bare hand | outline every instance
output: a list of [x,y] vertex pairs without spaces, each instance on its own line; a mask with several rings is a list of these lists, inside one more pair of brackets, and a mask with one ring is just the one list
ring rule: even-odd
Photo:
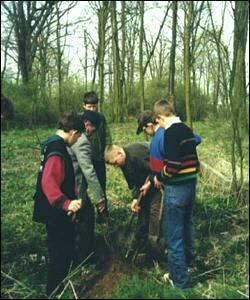
[[131,210],[136,213],[138,213],[140,210],[140,206],[138,204],[138,200],[137,199],[133,199],[131,205]]
[[78,200],[72,200],[69,205],[68,207],[68,211],[73,211],[71,212],[76,213],[81,207],[81,199],[76,199]]
[[154,178],[154,186],[159,189],[162,189],[163,187],[163,183],[158,180],[156,176]]
[[149,189],[151,185],[151,182],[149,181],[143,185],[140,189],[140,191],[141,191],[143,196],[145,196]]

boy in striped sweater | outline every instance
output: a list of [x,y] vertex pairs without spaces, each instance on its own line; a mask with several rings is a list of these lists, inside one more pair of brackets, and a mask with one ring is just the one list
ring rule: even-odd
[[195,200],[196,184],[197,175],[199,171],[199,162],[196,150],[196,146],[195,137],[192,130],[181,121],[175,114],[173,107],[165,100],[155,102],[154,109],[156,120],[160,126],[165,129],[164,136],[164,169],[154,177],[154,181],[155,185],[164,184],[164,202],[163,225],[163,232],[166,246],[168,250],[168,264],[171,278],[175,286],[182,289],[190,287],[190,280],[187,267],[189,260],[195,256],[194,237],[194,228],[192,218],[193,205]]
[[[165,129],[161,127],[156,120],[154,114],[151,110],[146,110],[140,114],[138,118],[138,128],[136,133],[139,134],[143,132],[152,138],[150,145],[150,167],[151,171],[150,176],[150,181],[146,184],[142,186],[140,190],[146,193],[151,185],[154,185],[154,177],[158,175],[162,171],[164,167],[164,160],[165,156],[164,149],[164,135]],[[198,146],[201,142],[201,137],[194,133],[195,143]]]

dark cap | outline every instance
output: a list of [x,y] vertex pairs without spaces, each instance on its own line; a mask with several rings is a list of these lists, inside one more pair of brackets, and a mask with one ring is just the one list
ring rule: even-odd
[[140,114],[138,118],[138,126],[136,134],[140,134],[143,130],[143,127],[147,125],[148,123],[152,123],[155,124],[154,112],[153,114],[153,112],[149,110],[146,110]]
[[101,120],[100,116],[98,112],[96,112],[89,110],[85,110],[82,115],[83,122],[84,121],[88,120],[89,121],[96,127],[96,129],[100,126]]

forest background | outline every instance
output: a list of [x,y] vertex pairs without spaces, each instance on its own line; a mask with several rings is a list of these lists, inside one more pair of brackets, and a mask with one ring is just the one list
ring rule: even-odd
[[[2,224],[2,276],[4,281],[2,292],[5,297],[17,297],[20,292],[25,298],[40,294],[41,279],[37,273],[44,272],[44,265],[40,260],[43,255],[44,233],[39,231],[31,222],[31,210],[35,176],[37,171],[40,141],[53,132],[58,117],[65,112],[81,110],[81,98],[85,91],[94,90],[100,96],[99,110],[104,113],[110,125],[115,142],[122,145],[138,140],[145,140],[143,136],[135,136],[136,116],[145,109],[152,109],[153,102],[164,98],[172,102],[181,118],[204,138],[199,152],[204,170],[198,197],[200,206],[195,215],[199,224],[198,237],[206,242],[200,245],[202,266],[199,271],[204,282],[197,294],[205,298],[213,298],[218,294],[222,297],[247,297],[248,277],[248,234],[247,223],[249,178],[248,172],[249,95],[248,52],[249,3],[244,1],[131,1],[1,1],[1,81],[2,93],[13,102],[16,115],[9,125],[1,119],[2,128],[9,127],[3,133],[1,141]],[[128,190],[117,170],[108,169],[110,176],[115,172],[119,185],[113,178],[109,183],[109,198],[124,200],[124,214],[128,213],[126,206],[129,200]],[[151,292],[161,293],[155,285],[155,273],[149,276]],[[143,281],[135,277],[134,291],[142,291]],[[137,296],[127,294],[130,290],[121,286],[116,295]],[[114,202],[114,228],[120,217]],[[218,259],[210,257],[211,253],[216,254]],[[216,220],[216,216],[223,216],[223,220]],[[34,253],[39,254],[34,262],[33,257]],[[220,244],[221,235],[225,244]],[[129,284],[124,278],[124,286]],[[217,281],[219,286],[213,285]]]

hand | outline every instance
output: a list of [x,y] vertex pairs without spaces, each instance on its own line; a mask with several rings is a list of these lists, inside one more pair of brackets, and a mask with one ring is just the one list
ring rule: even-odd
[[77,200],[72,200],[69,205],[68,208],[69,213],[70,211],[74,213],[75,213],[81,208],[81,204],[82,200],[80,199],[75,199]]
[[108,212],[106,207],[105,200],[103,200],[99,202],[96,205],[97,211],[99,215],[101,220],[100,219],[101,223],[109,224],[108,223]]
[[143,185],[140,189],[140,191],[141,191],[143,196],[145,196],[149,189],[151,185],[151,182],[149,181]]
[[158,180],[156,176],[154,178],[154,186],[159,189],[162,189],[163,187],[163,183]]
[[141,209],[139,205],[138,204],[138,199],[133,199],[131,205],[131,210],[136,213],[138,213],[140,210]]

